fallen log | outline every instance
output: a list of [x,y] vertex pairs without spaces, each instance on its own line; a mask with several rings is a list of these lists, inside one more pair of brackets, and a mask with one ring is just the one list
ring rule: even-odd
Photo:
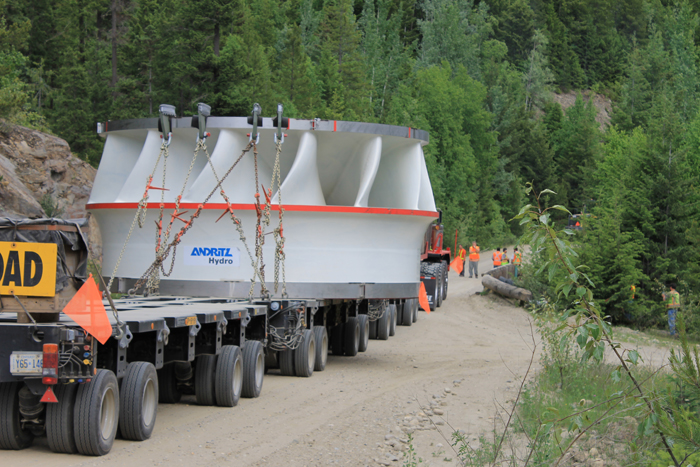
[[482,285],[486,288],[507,297],[527,302],[532,299],[532,293],[528,290],[510,285],[495,278],[490,275],[486,275],[482,277]]

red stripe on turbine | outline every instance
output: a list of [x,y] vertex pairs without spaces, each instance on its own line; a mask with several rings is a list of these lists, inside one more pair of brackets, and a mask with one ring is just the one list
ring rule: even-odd
[[[335,206],[285,205],[284,210],[288,212],[313,212],[336,213],[379,214],[413,216],[438,217],[438,213],[433,211],[389,208],[363,207]],[[91,203],[86,206],[88,210],[115,209],[138,209],[138,203],[132,202],[125,202],[121,203]],[[227,204],[223,203],[209,203],[202,208],[205,210],[223,210],[227,208]],[[255,210],[255,204],[233,204],[232,202],[231,207],[235,210]],[[200,203],[180,203],[180,209],[197,209]],[[160,209],[160,203],[147,203],[147,209]],[[175,209],[175,203],[164,203],[164,209]],[[272,204],[270,209],[274,211],[279,211],[279,205]]]

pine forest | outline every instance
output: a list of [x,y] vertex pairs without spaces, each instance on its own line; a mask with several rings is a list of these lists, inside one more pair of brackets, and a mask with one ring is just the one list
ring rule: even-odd
[[[431,133],[426,158],[437,205],[442,210],[447,237],[458,231],[460,243],[480,242],[482,249],[516,243],[524,230],[514,218],[529,200],[523,189],[529,181],[537,191],[550,189],[546,203],[566,206],[584,227],[573,234],[581,263],[589,266],[596,298],[614,321],[632,321],[643,327],[664,322],[660,292],[675,281],[689,307],[696,306],[700,295],[700,53],[700,2],[685,0],[81,0],[0,0],[0,119],[47,131],[66,139],[75,153],[97,167],[103,143],[94,130],[96,121],[156,116],[161,102],[176,105],[179,115],[195,115],[198,101],[210,104],[214,115],[249,115],[254,102],[260,102],[264,116],[272,116],[277,102],[284,103],[286,116],[385,123],[424,129]],[[610,118],[601,123],[593,98],[610,101]],[[554,97],[567,93],[577,98],[564,110]],[[570,219],[563,212],[557,222],[564,227]],[[630,286],[636,286],[636,300],[630,301]],[[700,317],[688,327],[700,331]]]

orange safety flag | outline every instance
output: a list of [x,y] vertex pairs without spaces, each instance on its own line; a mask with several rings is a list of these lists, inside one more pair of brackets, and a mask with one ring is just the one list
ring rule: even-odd
[[112,334],[112,328],[105,308],[102,301],[102,295],[90,273],[89,278],[65,307],[62,311],[101,343],[105,344],[108,339]]
[[464,259],[458,256],[450,263],[450,267],[453,269],[459,274],[463,271],[464,265],[463,267]]
[[420,285],[419,296],[419,305],[420,303],[422,309],[428,314],[430,314],[430,306],[426,291],[425,286],[423,282],[422,281]]

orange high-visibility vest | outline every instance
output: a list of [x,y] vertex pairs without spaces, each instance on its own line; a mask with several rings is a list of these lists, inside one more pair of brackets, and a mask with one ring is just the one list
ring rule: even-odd
[[513,263],[517,265],[520,265],[521,263],[521,254],[518,250],[518,252],[515,252],[513,258]]
[[472,245],[469,248],[469,260],[472,261],[478,261],[480,258],[480,254],[479,256],[480,248],[477,246],[475,249]]
[[493,265],[496,266],[500,266],[501,264],[501,252],[497,251],[494,251],[493,254]]
[[465,259],[466,255],[466,250],[462,248],[459,251],[459,257],[463,260]]

